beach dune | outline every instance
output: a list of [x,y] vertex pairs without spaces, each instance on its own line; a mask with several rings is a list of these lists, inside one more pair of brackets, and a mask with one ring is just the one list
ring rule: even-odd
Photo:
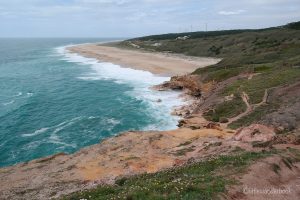
[[132,50],[96,44],[85,44],[71,47],[67,49],[73,53],[77,53],[86,57],[95,58],[101,61],[106,62],[110,62],[125,67],[141,70],[148,71],[156,75],[169,76],[183,75],[191,73],[198,68],[204,67],[218,63],[220,59],[213,58],[197,57],[193,57],[181,55],[166,53],[156,53]]

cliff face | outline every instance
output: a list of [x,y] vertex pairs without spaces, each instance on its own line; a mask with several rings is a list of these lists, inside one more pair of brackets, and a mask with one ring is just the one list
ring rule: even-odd
[[[47,199],[83,189],[87,189],[92,187],[96,184],[112,184],[118,176],[129,176],[142,173],[153,173],[163,169],[181,165],[191,161],[205,158],[220,153],[227,153],[237,145],[231,146],[227,140],[233,135],[233,131],[225,130],[203,129],[199,130],[179,129],[179,130],[160,132],[132,132],[124,133],[116,137],[107,139],[99,144],[84,149],[74,154],[69,155],[61,154],[20,164],[10,167],[0,169],[1,186],[0,189],[0,199]],[[213,149],[207,148],[214,145]]]
[[159,171],[215,158],[221,155],[230,155],[237,150],[260,152],[262,150],[267,151],[270,146],[284,143],[289,147],[295,148],[300,142],[298,137],[276,136],[274,129],[261,125],[257,125],[243,128],[237,131],[227,129],[216,123],[212,123],[202,118],[198,115],[191,115],[183,121],[183,127],[177,130],[160,132],[128,132],[112,138],[107,139],[99,144],[86,148],[74,154],[68,155],[60,154],[45,158],[40,159],[10,167],[2,168],[0,170],[1,185],[0,190],[0,199],[46,199],[60,197],[67,194],[86,189],[90,189],[100,184],[114,184],[117,179],[138,174],[147,173],[154,173]]
[[[54,198],[84,189],[89,189],[102,184],[113,184],[120,178],[145,173],[154,173],[168,169],[181,169],[181,167],[217,158],[221,155],[236,155],[228,165],[223,161],[225,168],[221,168],[205,181],[209,181],[212,177],[227,176],[226,172],[234,168],[233,164],[245,164],[237,152],[248,152],[248,156],[252,158],[252,152],[261,153],[267,152],[269,157],[251,164],[246,173],[241,174],[240,167],[234,175],[239,177],[240,184],[231,188],[213,191],[218,194],[226,192],[228,199],[253,199],[253,196],[243,193],[242,185],[257,186],[284,187],[298,184],[295,177],[299,177],[300,115],[300,83],[299,30],[285,27],[272,29],[247,32],[240,31],[200,34],[183,41],[164,37],[162,41],[157,37],[135,39],[129,42],[145,50],[150,49],[156,51],[169,51],[199,56],[221,56],[225,59],[216,65],[196,70],[192,75],[175,76],[169,81],[154,88],[160,90],[179,90],[184,91],[185,97],[192,100],[190,104],[173,111],[184,118],[178,123],[179,129],[171,131],[155,132],[127,132],[116,137],[107,139],[99,144],[84,149],[72,155],[61,154],[5,168],[0,169],[1,186],[0,191],[0,199],[45,199]],[[224,158],[220,159],[203,170],[196,181],[197,183]],[[296,199],[299,195],[299,188],[292,188],[293,192],[276,198]],[[178,172],[176,179],[171,181],[174,184],[181,181],[187,172]],[[155,189],[163,191],[164,198],[168,193],[158,185],[159,181],[155,180]],[[195,187],[190,187],[186,190],[192,192],[209,184],[205,184]],[[263,199],[270,197],[262,195],[254,198]],[[119,195],[118,191],[113,191],[110,195]],[[119,45],[124,47],[128,43],[124,42]],[[176,186],[177,190],[178,196],[182,194]],[[162,45],[156,46],[152,44],[159,43]],[[130,192],[134,193],[134,189],[130,188]],[[191,167],[196,172],[198,168]],[[219,186],[220,182],[214,184]]]
[[[298,125],[297,109],[293,109],[298,103],[299,82],[289,86],[277,87],[267,93],[262,103],[251,105],[245,93],[243,100],[249,109],[237,116],[233,117],[222,123],[209,121],[203,118],[203,114],[222,102],[232,101],[234,97],[230,96],[222,97],[220,95],[224,88],[237,80],[248,79],[249,75],[243,75],[218,83],[203,83],[200,75],[187,75],[174,77],[167,82],[155,88],[161,90],[181,90],[193,99],[192,103],[177,110],[175,114],[181,114],[184,118],[178,123],[179,130],[159,132],[127,132],[116,137],[107,139],[99,144],[84,149],[72,155],[60,154],[46,158],[40,159],[10,167],[0,169],[1,186],[0,191],[0,199],[45,199],[54,198],[81,190],[92,188],[100,184],[113,184],[121,177],[145,173],[153,173],[163,170],[217,157],[221,155],[230,155],[237,149],[242,149],[246,151],[265,151],[284,144],[284,148],[298,148],[300,143],[299,133],[297,129]],[[233,123],[246,115],[250,115],[259,107],[275,101],[285,103],[271,113],[264,116],[264,120],[259,124],[252,123],[236,130],[228,128],[229,122]],[[275,134],[285,129],[285,125],[295,131],[285,134]],[[287,112],[294,117],[287,118],[278,117]],[[236,189],[230,192],[235,193]]]
[[199,79],[199,76],[195,75],[186,75],[182,76],[178,76],[172,77],[170,81],[166,82],[161,85],[160,85],[155,88],[162,90],[166,89],[177,90],[186,90],[185,92],[189,95],[194,96],[192,97],[200,98],[202,94],[202,83]]
[[[238,113],[231,115],[231,118],[226,118],[223,122],[219,120],[216,122],[221,122],[222,125],[226,127],[231,124],[237,123],[240,120],[249,118],[253,115],[257,115],[257,111],[263,111],[258,118],[252,118],[250,122],[240,122],[239,127],[246,126],[255,123],[259,123],[267,125],[274,128],[277,132],[286,131],[292,131],[300,128],[300,81],[297,80],[293,83],[265,89],[264,95],[259,103],[251,104],[249,95],[245,92],[241,93],[242,106],[246,106],[244,112]],[[187,119],[190,114],[204,116],[208,120],[215,121],[209,117],[209,112],[217,112],[218,106],[227,103],[228,106],[231,106],[231,102],[234,103],[235,96],[234,92],[230,95],[224,97],[224,90],[232,85],[235,81],[242,80],[247,80],[254,75],[251,74],[242,74],[218,83],[214,82],[203,83],[201,75],[189,75],[172,77],[170,81],[164,83],[155,88],[159,90],[179,90],[183,91],[194,99],[193,103],[186,107],[187,106],[182,107],[183,114]],[[181,126],[183,123],[186,120],[181,120]],[[237,109],[233,107],[232,110]]]
[[[183,91],[193,99],[192,103],[176,111],[176,114],[180,114],[184,117],[178,124],[179,130],[159,132],[132,132],[124,133],[116,137],[107,139],[99,144],[84,149],[72,155],[60,154],[46,158],[40,159],[10,167],[0,169],[1,186],[0,191],[0,199],[44,199],[55,198],[81,190],[93,188],[100,184],[114,184],[117,179],[143,173],[155,173],[162,170],[190,164],[224,155],[230,155],[238,149],[252,152],[269,151],[270,148],[299,148],[300,140],[298,128],[299,122],[298,110],[299,83],[275,88],[267,92],[263,101],[257,104],[252,104],[245,93],[243,97],[244,104],[250,107],[246,111],[223,122],[214,122],[203,118],[203,114],[210,110],[220,103],[233,101],[234,97],[230,96],[223,97],[220,95],[225,87],[238,80],[248,80],[249,75],[243,75],[218,83],[211,82],[203,83],[200,75],[186,75],[179,77],[174,77],[168,82],[156,87],[156,89],[163,90],[170,89]],[[279,102],[280,107],[275,107],[271,113],[263,116],[261,121],[247,125],[235,130],[228,128],[229,122],[233,123],[246,116],[256,112],[254,110],[275,102]],[[282,177],[292,183],[296,182],[291,178],[296,175],[284,170]],[[233,188],[228,194],[232,196],[240,195],[240,188]],[[243,182],[250,184],[252,180],[246,174]],[[284,134],[277,134],[288,128],[292,131]],[[255,171],[249,174],[259,172]]]

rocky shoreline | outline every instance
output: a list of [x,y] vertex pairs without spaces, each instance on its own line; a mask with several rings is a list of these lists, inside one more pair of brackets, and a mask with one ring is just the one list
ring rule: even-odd
[[[1,186],[0,191],[0,199],[42,199],[57,198],[78,191],[91,188],[100,184],[113,184],[119,177],[130,176],[143,173],[154,173],[166,169],[223,155],[229,154],[236,149],[243,149],[249,151],[260,151],[270,146],[284,143],[286,144],[295,145],[299,144],[297,137],[277,137],[274,129],[260,124],[256,124],[237,130],[232,130],[221,124],[208,121],[202,117],[202,107],[207,107],[206,100],[218,89],[211,85],[201,84],[195,76],[188,76],[174,77],[170,81],[155,87],[158,90],[181,90],[190,99],[190,103],[175,111],[173,113],[184,118],[178,122],[178,130],[168,131],[127,132],[112,138],[107,139],[98,144],[83,149],[76,153],[70,155],[60,154],[0,169]],[[254,141],[261,145],[253,146]]]
[[[299,103],[297,103],[300,90],[300,83],[277,88],[270,94],[266,89],[262,102],[255,104],[249,103],[247,94],[243,91],[241,98],[246,107],[245,111],[231,118],[222,119],[217,122],[210,121],[202,116],[217,105],[227,101],[232,101],[234,94],[227,96],[219,95],[225,87],[238,80],[251,78],[255,75],[242,73],[238,75],[219,82],[209,81],[204,82],[200,75],[184,75],[172,77],[170,81],[152,88],[156,90],[173,90],[182,92],[181,98],[185,99],[187,104],[175,109],[172,114],[182,117],[178,124],[178,129],[169,131],[129,131],[114,137],[105,139],[100,143],[83,149],[73,154],[67,155],[63,153],[0,169],[0,178],[1,182],[0,193],[0,199],[55,199],[79,191],[92,188],[102,184],[108,184],[112,185],[120,178],[146,173],[153,173],[215,158],[221,155],[230,155],[238,151],[247,151],[254,152],[269,151],[273,149],[300,149],[300,140],[297,128],[288,134],[277,134],[284,129],[296,127]],[[281,108],[285,111],[275,111],[263,120],[243,126],[235,130],[228,128],[229,124],[247,115],[256,109],[278,98],[287,99],[295,99],[290,109]],[[293,171],[283,165],[284,161],[280,161],[281,172],[278,182],[283,181],[292,184],[296,184],[294,177],[299,174],[299,169],[292,167]],[[235,188],[228,193],[233,197],[240,197],[240,188]],[[260,174],[260,168],[253,164],[251,174]],[[243,184],[248,184],[250,179],[247,174],[242,177]],[[271,181],[261,177],[261,182],[272,185]],[[299,162],[295,162],[295,166],[300,166]],[[288,120],[281,115],[289,116]],[[269,171],[264,174],[272,173],[276,172]],[[147,58],[149,62],[154,59]],[[276,162],[279,158],[273,158]]]

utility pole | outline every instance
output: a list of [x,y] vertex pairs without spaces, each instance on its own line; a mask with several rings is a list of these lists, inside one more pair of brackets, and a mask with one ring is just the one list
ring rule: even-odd
[[209,24],[205,23],[205,29],[207,33],[207,29],[208,25]]

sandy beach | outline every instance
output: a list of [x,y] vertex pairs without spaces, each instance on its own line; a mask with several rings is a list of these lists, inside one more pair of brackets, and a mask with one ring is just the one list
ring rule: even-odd
[[170,76],[183,75],[191,73],[198,68],[204,67],[218,63],[221,59],[212,58],[208,58],[192,57],[180,55],[173,54],[155,53],[139,51],[123,49],[119,48],[95,44],[87,44],[85,45],[80,45],[71,47],[68,49],[72,52],[77,53],[86,57],[95,58],[101,61],[106,62],[110,62],[125,67],[141,70],[148,71],[154,74],[165,76]]

